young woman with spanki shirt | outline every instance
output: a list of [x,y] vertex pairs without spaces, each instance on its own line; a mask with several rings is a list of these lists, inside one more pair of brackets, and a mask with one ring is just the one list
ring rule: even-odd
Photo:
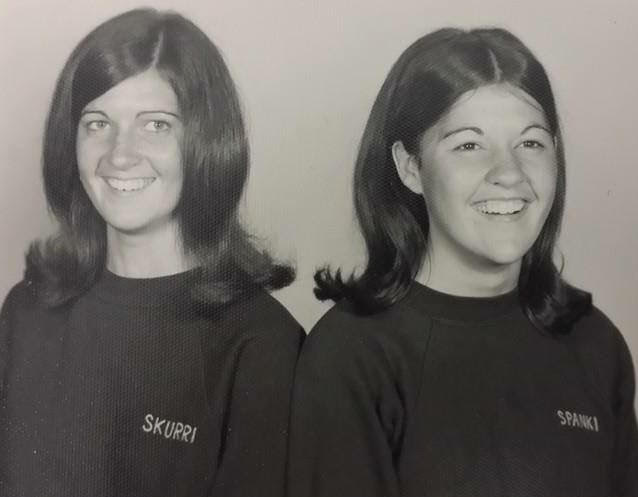
[[638,496],[638,438],[634,408],[634,374],[628,349],[616,327],[592,304],[590,295],[567,284],[551,261],[564,207],[565,165],[559,122],[551,87],[542,65],[519,39],[503,29],[443,29],[424,36],[409,47],[394,64],[377,97],[364,132],[355,169],[354,200],[369,258],[362,272],[345,279],[341,272],[324,269],[316,273],[317,297],[339,301],[312,330],[300,355],[293,400],[289,478],[289,497],[544,496]]

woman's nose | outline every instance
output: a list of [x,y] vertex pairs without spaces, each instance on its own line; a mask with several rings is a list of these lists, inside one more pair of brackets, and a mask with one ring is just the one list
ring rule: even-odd
[[502,152],[493,157],[493,166],[487,173],[486,179],[489,183],[506,188],[510,188],[518,184],[527,180],[527,176],[523,170],[519,159],[513,152]]
[[113,166],[119,169],[127,169],[135,165],[139,162],[140,158],[137,148],[136,138],[132,130],[118,130],[113,139],[109,156],[109,160]]

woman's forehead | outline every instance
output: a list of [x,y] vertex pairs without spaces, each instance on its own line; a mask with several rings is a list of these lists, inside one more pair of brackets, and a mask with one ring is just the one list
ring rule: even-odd
[[152,68],[125,79],[87,104],[84,111],[111,109],[116,110],[120,109],[133,111],[137,109],[170,111],[176,113],[179,108],[177,97],[172,87],[160,74],[156,69]]
[[533,97],[523,90],[515,86],[506,83],[492,84],[467,91],[459,97],[437,123],[438,127],[461,123],[468,120],[477,123],[495,118],[504,119],[512,122],[534,120],[540,124],[547,125],[545,113],[542,107]]

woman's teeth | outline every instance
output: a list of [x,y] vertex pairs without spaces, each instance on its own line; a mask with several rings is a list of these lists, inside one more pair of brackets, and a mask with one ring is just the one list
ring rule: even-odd
[[145,188],[153,182],[155,178],[141,178],[125,179],[109,178],[105,178],[108,185],[114,189],[123,192],[139,191]]
[[525,201],[520,199],[512,199],[510,200],[489,200],[475,204],[475,208],[480,212],[486,214],[494,214],[505,215],[517,213],[523,209],[525,205]]

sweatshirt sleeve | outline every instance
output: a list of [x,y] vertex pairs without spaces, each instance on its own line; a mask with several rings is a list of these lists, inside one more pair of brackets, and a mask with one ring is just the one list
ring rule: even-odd
[[323,323],[310,332],[300,356],[295,382],[291,420],[290,455],[288,469],[288,497],[398,497],[398,481],[393,461],[393,443],[401,415],[397,406],[400,401],[393,402],[384,395],[387,385],[387,367],[383,367],[382,353],[366,341],[365,330],[352,330],[349,325],[327,324]]
[[19,295],[23,288],[24,284],[20,283],[10,291],[5,300],[0,311],[0,393],[4,387],[5,374],[9,359],[9,341],[11,340],[13,316]]
[[0,314],[0,391],[1,393],[4,385],[5,372],[8,361],[8,343],[10,323],[9,297],[4,302]]
[[222,457],[210,496],[215,497],[282,497],[284,492],[290,405],[294,371],[302,339],[305,335],[301,329],[287,323],[279,328],[266,331],[250,338],[245,344],[238,363],[231,396]]
[[638,431],[634,405],[635,395],[635,374],[629,350],[623,338],[618,334],[620,345],[619,372],[617,398],[615,408],[616,415],[615,444],[615,453],[613,481],[615,488],[615,497],[638,497]]

